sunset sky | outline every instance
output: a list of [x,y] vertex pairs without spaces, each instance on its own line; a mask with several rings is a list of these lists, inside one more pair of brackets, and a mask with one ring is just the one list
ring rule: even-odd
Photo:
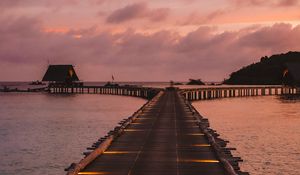
[[190,78],[200,78],[206,81],[219,81],[229,76],[229,74],[243,66],[258,61],[260,57],[290,51],[300,51],[300,0],[211,0],[207,1],[193,0],[153,0],[149,1],[135,0],[0,0],[0,81],[28,81],[42,78],[48,64],[74,64],[80,79],[87,81],[103,81],[110,80],[112,73],[117,81],[167,81],[171,80],[180,81]]

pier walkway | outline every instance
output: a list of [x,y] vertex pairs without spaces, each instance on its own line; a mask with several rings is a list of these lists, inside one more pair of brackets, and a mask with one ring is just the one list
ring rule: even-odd
[[176,89],[170,89],[160,93],[150,101],[129,121],[124,121],[122,125],[112,133],[113,137],[109,136],[102,138],[99,144],[95,143],[90,149],[96,149],[90,153],[86,153],[87,157],[74,167],[69,169],[68,174],[91,174],[126,175],[209,175],[223,175],[228,174],[232,175],[243,174],[248,174],[239,171],[238,163],[239,159],[232,156],[228,148],[225,148],[227,142],[218,138],[218,134],[213,130],[209,128],[207,119],[202,118],[195,110],[180,94]]

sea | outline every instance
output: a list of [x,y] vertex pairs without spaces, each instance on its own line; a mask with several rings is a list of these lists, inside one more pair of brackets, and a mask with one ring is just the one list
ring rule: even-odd
[[245,161],[241,163],[241,169],[253,175],[300,175],[300,100],[291,100],[283,99],[277,96],[265,96],[263,97],[254,97],[228,98],[194,102],[193,105],[203,116],[209,119],[212,128],[218,131],[223,139],[230,141],[229,146],[238,149],[233,152],[236,157],[240,157]]
[[[42,174],[53,175],[65,175],[64,169],[74,162],[78,161],[83,158],[82,152],[94,142],[116,126],[119,121],[132,115],[146,100],[133,97],[93,94],[56,95],[45,93],[20,93],[12,92],[8,93],[0,92],[0,175],[7,175],[21,174],[26,175],[38,175]],[[238,149],[233,152],[235,156],[240,157],[245,161],[241,163],[241,169],[253,175],[300,175],[300,100],[288,100],[275,96],[266,96],[264,97],[250,97],[219,99],[194,102],[193,104],[200,113],[209,120],[212,128],[218,131],[222,138],[230,141],[229,146]],[[26,82],[0,82],[0,87],[24,89],[33,87]],[[132,84],[150,87],[167,87],[169,82],[125,82],[121,84]],[[102,85],[106,82],[85,82],[90,85]],[[180,88],[192,88],[187,86],[180,86]]]

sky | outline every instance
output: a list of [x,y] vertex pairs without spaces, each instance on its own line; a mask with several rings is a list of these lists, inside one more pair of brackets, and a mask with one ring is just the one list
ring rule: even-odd
[[80,79],[84,81],[109,81],[113,75],[116,81],[186,81],[190,78],[201,79],[205,81],[221,81],[239,68],[258,61],[262,57],[292,51],[300,51],[300,0],[212,0],[208,1],[192,0],[153,0],[149,1],[137,0],[0,0],[0,81],[28,81],[41,79],[49,64],[73,64]]

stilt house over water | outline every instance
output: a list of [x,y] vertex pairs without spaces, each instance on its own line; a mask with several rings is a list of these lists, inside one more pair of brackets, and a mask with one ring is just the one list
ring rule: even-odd
[[73,66],[74,65],[49,65],[47,70],[42,80],[43,81],[48,81],[49,83],[49,85],[56,85],[71,86],[83,84],[79,82],[79,79],[77,75]]
[[286,66],[286,68],[283,73],[283,84],[286,85],[291,86],[295,86],[300,87],[300,63],[298,62],[289,62],[291,63],[286,63],[285,68]]

